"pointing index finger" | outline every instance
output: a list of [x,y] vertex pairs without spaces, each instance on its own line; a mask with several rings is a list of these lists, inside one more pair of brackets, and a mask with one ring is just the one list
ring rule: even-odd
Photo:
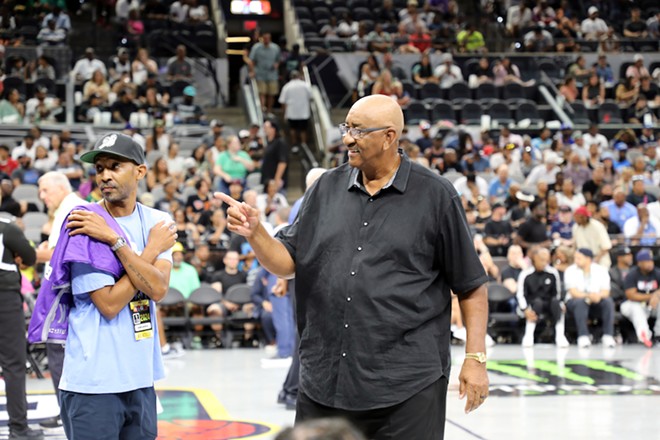
[[220,192],[215,192],[214,195],[215,198],[219,199],[225,203],[230,206],[236,207],[237,208],[241,206],[241,203],[234,199],[230,196],[224,193]]

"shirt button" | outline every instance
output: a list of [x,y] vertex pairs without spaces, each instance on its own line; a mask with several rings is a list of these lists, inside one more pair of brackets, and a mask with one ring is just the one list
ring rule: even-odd
[[355,271],[351,271],[350,275],[351,273],[351,276],[355,276],[356,274],[356,272]]
[[351,301],[351,297],[347,297],[347,302],[350,302]]
[[368,222],[364,222],[363,225],[363,226],[367,227],[365,226],[368,226],[369,223]]
[[342,354],[342,358],[343,356],[345,358],[347,355],[346,351],[345,353],[344,351]]
[[374,199],[373,198],[369,198],[369,202],[373,202]]
[[362,247],[360,246],[358,246],[357,249],[358,251],[362,251]]
[[349,328],[349,324],[347,322],[345,325],[344,323],[344,328]]

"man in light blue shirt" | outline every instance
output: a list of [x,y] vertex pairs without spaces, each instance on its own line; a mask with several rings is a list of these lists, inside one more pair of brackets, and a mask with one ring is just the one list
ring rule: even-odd
[[629,218],[637,216],[637,208],[633,205],[627,202],[625,192],[620,188],[616,188],[613,194],[613,199],[601,203],[600,206],[608,209],[611,221],[617,224],[622,231],[624,230],[624,224]]
[[99,215],[89,211],[74,210],[69,214],[67,226],[73,235],[84,234],[110,246],[124,267],[125,273],[118,279],[83,262],[71,263],[72,292],[75,306],[71,309],[63,372],[60,384],[61,415],[67,437],[78,439],[98,439],[101,432],[107,438],[136,439],[156,439],[157,433],[156,398],[153,382],[164,377],[156,320],[155,301],[162,299],[167,292],[172,261],[171,249],[177,239],[168,214],[137,204],[137,185],[147,172],[143,149],[127,135],[110,133],[98,140],[93,150],[82,155],[81,160],[95,165],[97,183],[103,195],[102,205],[117,222],[127,239],[117,234]]
[[271,41],[272,38],[270,33],[264,33],[262,36],[262,41],[255,44],[250,51],[249,56],[245,60],[250,70],[250,74],[256,78],[262,106],[266,112],[270,113],[273,107],[275,96],[279,93],[278,72],[281,55],[281,51],[278,45]]

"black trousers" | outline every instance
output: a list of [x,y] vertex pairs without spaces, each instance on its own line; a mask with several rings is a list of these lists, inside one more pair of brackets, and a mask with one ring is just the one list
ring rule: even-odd
[[27,429],[26,373],[27,344],[26,339],[26,324],[23,309],[23,300],[19,291],[0,291],[0,365],[2,369],[5,382],[8,415],[10,431],[20,431]]
[[51,374],[51,378],[58,401],[58,405],[60,402],[59,389],[59,385],[62,373],[65,352],[65,348],[63,344],[46,343],[46,349],[48,361],[48,366]]
[[444,431],[446,412],[446,399],[448,380],[445,376],[401,403],[390,407],[361,411],[352,411],[328,407],[315,402],[306,395],[303,390],[299,391],[297,403],[296,423],[307,420],[330,417],[340,417],[349,421],[369,439],[374,440],[397,440],[404,439],[427,440],[442,440],[444,436]]
[[555,298],[544,298],[538,297],[533,299],[529,303],[529,305],[532,309],[540,318],[544,318],[550,321],[553,326],[558,322],[561,317],[562,312],[559,300]]

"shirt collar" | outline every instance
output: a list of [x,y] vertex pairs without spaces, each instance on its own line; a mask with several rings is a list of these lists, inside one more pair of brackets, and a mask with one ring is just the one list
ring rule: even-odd
[[[382,189],[392,187],[401,193],[404,193],[406,189],[412,165],[412,163],[408,157],[400,152],[401,161],[398,169],[392,177]],[[356,168],[352,168],[349,174],[349,181],[347,189],[349,191],[355,188],[364,190],[364,186],[362,182],[362,176],[360,170]]]

